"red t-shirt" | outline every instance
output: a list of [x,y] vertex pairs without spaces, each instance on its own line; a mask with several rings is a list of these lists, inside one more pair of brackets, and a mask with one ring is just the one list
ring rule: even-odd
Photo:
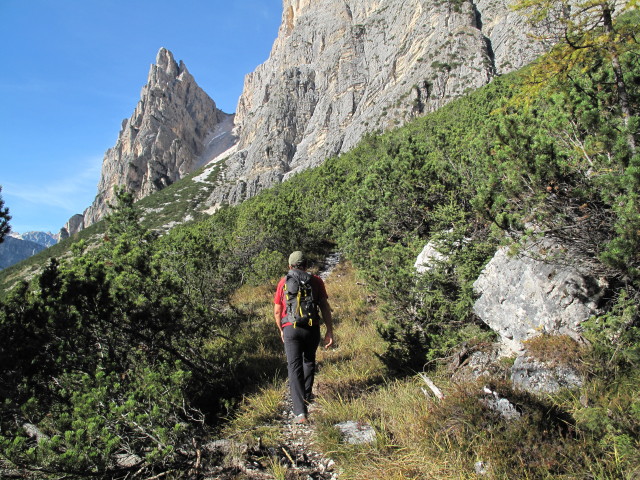
[[[279,282],[274,295],[274,304],[280,304],[282,308],[282,318],[286,317],[287,304],[284,289],[284,285],[287,277],[282,277]],[[318,300],[328,299],[328,297],[324,283],[322,279],[316,275],[312,275],[311,281],[313,292],[318,296]],[[290,325],[292,323],[286,323],[282,326]]]

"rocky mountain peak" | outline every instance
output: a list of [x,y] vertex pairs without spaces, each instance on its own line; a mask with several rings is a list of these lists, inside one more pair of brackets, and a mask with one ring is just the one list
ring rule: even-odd
[[282,22],[269,58],[246,77],[235,117],[221,112],[200,88],[182,62],[177,63],[169,50],[160,48],[132,117],[124,121],[116,145],[105,153],[98,194],[92,206],[65,226],[69,235],[103,217],[116,185],[123,185],[139,199],[170,184],[216,157],[217,175],[212,192],[200,210],[215,211],[220,205],[237,203],[307,168],[315,166],[330,157],[350,150],[368,132],[380,132],[398,126],[490,82],[496,76],[521,67],[543,52],[544,47],[533,40],[525,20],[509,8],[507,0],[462,0],[455,2],[432,0],[283,0]]
[[[173,54],[168,50],[163,47],[158,51],[155,64],[151,65],[148,78],[148,84],[157,86],[168,85],[173,81],[181,81],[185,80],[194,81],[182,60],[178,63],[174,58]],[[191,78],[186,79],[187,76]]]
[[70,235],[101,219],[107,211],[107,204],[112,201],[114,186],[124,186],[138,199],[167,186],[191,172],[209,159],[201,157],[212,150],[211,142],[221,144],[225,149],[234,141],[231,131],[233,116],[219,110],[212,99],[199,87],[182,61],[176,62],[172,53],[165,48],[161,48],[156,57],[156,63],[150,67],[147,83],[143,86],[140,99],[131,117],[124,120],[116,144],[105,153],[97,197],[91,206],[81,215],[74,216],[61,231],[64,237]]

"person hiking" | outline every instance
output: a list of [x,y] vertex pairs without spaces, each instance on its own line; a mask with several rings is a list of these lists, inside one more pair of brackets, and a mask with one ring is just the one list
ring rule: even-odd
[[320,340],[320,313],[326,328],[323,347],[328,348],[333,344],[333,328],[331,312],[324,283],[320,277],[306,273],[307,262],[302,251],[295,251],[289,257],[289,272],[279,280],[274,297],[274,318],[284,344],[287,361],[290,392],[293,405],[294,423],[307,423],[307,405],[311,402],[316,365],[316,353]]

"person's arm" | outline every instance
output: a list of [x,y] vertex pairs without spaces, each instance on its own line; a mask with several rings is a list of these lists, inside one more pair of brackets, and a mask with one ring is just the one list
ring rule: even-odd
[[274,314],[275,322],[279,330],[282,341],[284,342],[284,338],[282,324],[281,325],[282,313],[282,305],[278,303],[274,304]]
[[321,314],[326,327],[326,332],[324,340],[325,349],[326,349],[333,345],[334,340],[333,337],[333,329],[331,309],[329,304],[327,298],[322,298],[319,303]]

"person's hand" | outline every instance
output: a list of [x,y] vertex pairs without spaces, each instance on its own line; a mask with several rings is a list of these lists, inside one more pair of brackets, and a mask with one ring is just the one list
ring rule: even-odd
[[284,344],[284,330],[282,329],[281,328],[280,333],[281,339]]
[[325,344],[324,348],[327,349],[332,346],[334,341],[332,332],[327,332],[324,339],[324,344]]

